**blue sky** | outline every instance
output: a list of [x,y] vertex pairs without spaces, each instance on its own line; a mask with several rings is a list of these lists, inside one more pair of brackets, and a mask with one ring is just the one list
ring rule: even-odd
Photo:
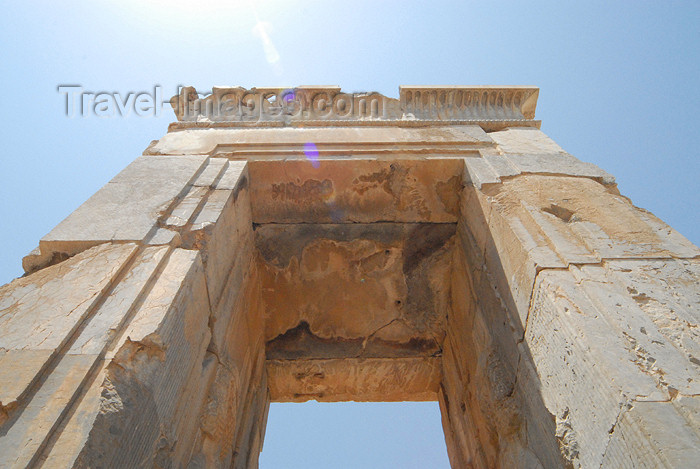
[[[159,83],[169,97],[180,84],[209,90],[212,85],[273,86],[337,84],[347,91],[373,90],[397,97],[399,84],[454,85],[535,85],[541,88],[537,114],[543,130],[577,158],[597,164],[617,177],[621,192],[680,231],[697,245],[700,241],[697,132],[700,103],[700,3],[631,1],[562,2],[326,1],[231,1],[137,0],[77,2],[5,2],[0,21],[0,82],[3,90],[0,132],[4,149],[0,164],[0,246],[0,284],[22,274],[20,258],[36,246],[39,239],[165,132],[173,116],[168,107],[158,117],[66,118],[58,84],[77,84],[90,91],[146,92]],[[398,445],[396,453],[376,455],[375,466],[343,456],[338,463],[296,463],[283,457],[288,449],[272,439],[284,436],[273,428],[292,428],[300,435],[310,427],[323,429],[352,410],[355,420],[345,423],[348,433],[367,433],[372,441],[362,444],[346,438],[334,439],[340,449],[347,441],[356,452],[382,437],[397,438],[414,433],[431,439],[429,445],[444,462],[444,448],[436,405],[402,406],[420,417],[415,428],[396,406],[385,406],[384,423],[397,422],[396,428],[376,434],[368,430],[378,410],[316,405],[308,408],[308,418],[301,423],[296,413],[303,407],[273,406],[262,467],[409,467],[418,460]],[[310,437],[302,439],[308,456],[320,452]],[[278,452],[280,464],[267,451]]]

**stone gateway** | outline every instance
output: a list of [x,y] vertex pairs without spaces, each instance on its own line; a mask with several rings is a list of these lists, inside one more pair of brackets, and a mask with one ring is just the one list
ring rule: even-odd
[[337,86],[282,89],[216,88],[206,97],[187,87],[171,101],[178,119],[165,135],[49,233],[22,262],[27,275],[0,288],[0,467],[60,467],[255,468],[262,447],[269,403],[310,401],[439,401],[449,456],[453,468],[574,467],[696,467],[700,456],[700,250],[667,225],[619,194],[612,175],[567,153],[541,131],[535,118],[537,87],[425,87],[401,87],[398,100],[375,93],[343,93]]

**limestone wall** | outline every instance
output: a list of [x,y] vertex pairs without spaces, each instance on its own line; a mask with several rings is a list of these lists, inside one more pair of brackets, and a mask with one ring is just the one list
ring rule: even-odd
[[589,174],[581,174],[580,164],[558,166],[557,160],[573,160],[537,129],[510,129],[489,134],[497,144],[499,165],[506,161],[510,166],[489,165],[480,180],[466,162],[472,185],[465,187],[458,233],[460,241],[453,266],[452,296],[443,361],[444,378],[441,404],[453,467],[569,466],[580,467],[690,467],[699,458],[698,419],[698,322],[700,314],[698,249],[667,225],[618,194],[610,179],[586,168]]
[[0,412],[3,433],[0,439],[0,467],[44,466],[49,467],[186,467],[254,467],[262,444],[268,399],[264,368],[264,346],[260,308],[260,285],[253,255],[253,237],[246,163],[198,156],[139,158],[42,240],[38,251],[25,259],[25,268],[36,273],[7,284],[0,291]]

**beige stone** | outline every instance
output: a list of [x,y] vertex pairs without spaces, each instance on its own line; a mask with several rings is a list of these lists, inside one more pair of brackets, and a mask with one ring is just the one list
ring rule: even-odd
[[415,222],[452,223],[457,221],[458,201],[458,191],[461,186],[463,162],[458,159],[440,159],[432,160],[408,158],[396,161],[363,158],[318,160],[316,164],[308,159],[289,159],[282,162],[260,161],[250,163],[250,178],[258,182],[251,188],[251,198],[256,201],[253,205],[253,222],[258,223],[356,223],[387,222],[408,223]]
[[534,115],[538,89],[530,87],[405,87],[397,100],[374,93],[343,93],[339,87],[259,88],[216,88],[204,98],[187,86],[171,102],[179,120],[139,158],[42,239],[22,263],[28,275],[0,288],[0,467],[258,467],[270,402],[438,400],[452,467],[691,467],[700,457],[700,333],[700,250],[663,222],[619,194],[609,173],[569,155],[541,131]]
[[341,154],[347,152],[347,146],[358,146],[357,153],[366,154],[416,153],[420,154],[443,153],[454,153],[458,151],[473,151],[493,143],[487,134],[478,126],[456,125],[432,129],[397,127],[294,128],[199,129],[193,128],[171,132],[148,149],[146,153],[150,155],[179,155],[210,154],[250,159],[279,159],[296,155],[303,155],[311,150],[318,151],[320,156]]
[[268,359],[266,369],[272,400],[280,402],[303,402],[312,399],[322,402],[357,401],[436,401],[440,380],[440,370],[439,359],[432,357],[415,357],[413,358],[357,358],[298,360],[287,361]]
[[38,250],[33,251],[23,262],[26,271],[30,272],[75,254],[95,245],[107,242],[142,242],[157,231],[159,221],[186,192],[188,186],[196,177],[206,161],[206,156],[184,156],[176,159],[165,157],[151,158],[139,157],[51,231],[41,239]]
[[[25,398],[38,386],[42,373],[51,368],[67,349],[73,346],[80,328],[90,321],[104,296],[135,251],[135,244],[114,245],[105,244],[91,249],[60,264],[43,270],[30,277],[18,279],[0,289],[0,364],[0,416],[11,417],[27,403]],[[97,333],[105,333],[100,329]]]

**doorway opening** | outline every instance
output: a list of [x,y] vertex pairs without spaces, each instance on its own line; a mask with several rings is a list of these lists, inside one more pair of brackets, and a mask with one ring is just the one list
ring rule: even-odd
[[259,463],[261,469],[281,468],[292,469],[323,468],[327,469],[340,468],[436,468],[450,468],[440,417],[440,410],[437,402],[359,402],[325,403],[310,401],[305,403],[272,403],[269,410],[265,440]]

